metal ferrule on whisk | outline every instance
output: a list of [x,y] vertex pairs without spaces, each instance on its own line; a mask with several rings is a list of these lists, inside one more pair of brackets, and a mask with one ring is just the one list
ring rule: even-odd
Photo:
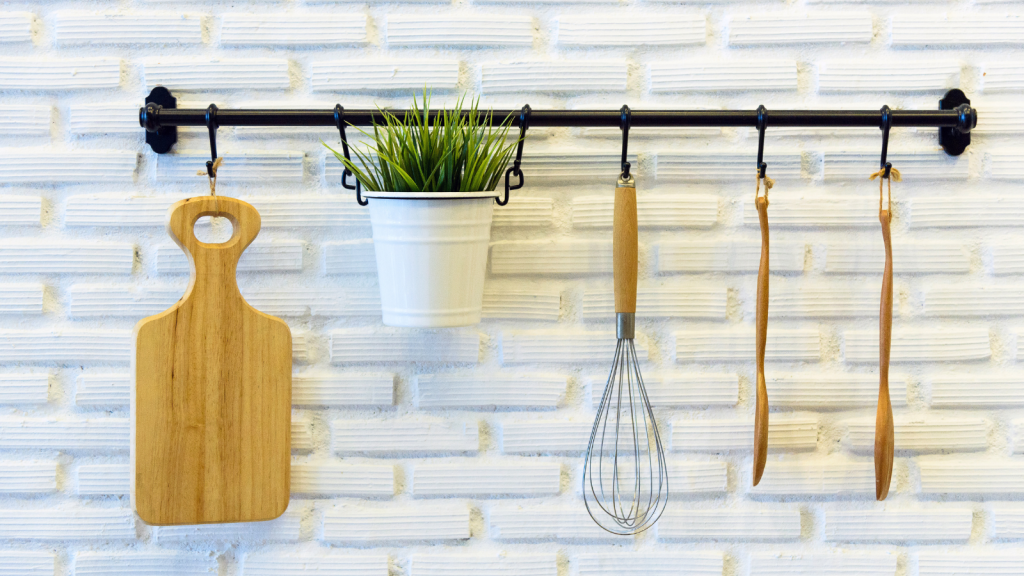
[[616,313],[617,327],[617,339],[635,339],[635,313]]

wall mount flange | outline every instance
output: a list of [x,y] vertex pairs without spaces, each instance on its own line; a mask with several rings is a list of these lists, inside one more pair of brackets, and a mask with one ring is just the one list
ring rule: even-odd
[[977,112],[970,105],[970,101],[966,96],[964,92],[958,89],[950,89],[939,102],[939,110],[957,110],[960,114],[959,125],[967,130],[962,130],[955,127],[939,128],[939,143],[947,154],[954,156],[962,155],[971,142],[970,130],[976,127],[977,121]]
[[160,154],[168,152],[177,141],[177,126],[162,126],[158,128],[154,125],[147,125],[147,119],[155,119],[161,109],[176,109],[176,99],[169,90],[161,86],[156,86],[145,99],[146,106],[140,114],[140,125],[146,129],[146,142],[154,152]]

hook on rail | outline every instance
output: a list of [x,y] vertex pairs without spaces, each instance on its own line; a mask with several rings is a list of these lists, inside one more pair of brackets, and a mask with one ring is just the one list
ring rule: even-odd
[[766,179],[766,174],[767,165],[763,160],[766,126],[767,117],[768,111],[764,105],[760,105],[757,110],[757,129],[759,133],[759,138],[757,160],[758,179]]
[[[518,142],[516,155],[512,167],[508,168],[505,175],[505,193],[503,198],[495,201],[500,206],[506,206],[510,198],[510,191],[522,188],[524,184],[524,178],[521,167],[522,156],[526,132],[528,128],[530,115],[532,110],[527,103],[522,109],[519,118],[520,136]],[[510,179],[513,175],[519,178],[518,184],[512,185]]]
[[892,121],[891,107],[884,105],[881,109],[881,123],[880,128],[883,132],[882,146],[880,164],[880,169],[883,173],[881,178],[889,179],[892,171],[892,164],[887,161],[887,155],[889,138]]
[[621,172],[621,179],[629,181],[630,175],[631,164],[627,161],[628,145],[628,138],[631,120],[631,110],[625,103],[620,110],[620,128],[622,132]]
[[216,143],[216,131],[218,126],[216,117],[218,108],[215,104],[211,103],[206,110],[205,122],[209,132],[210,145],[211,151],[211,160],[206,162],[207,172],[210,179],[216,179],[216,162],[218,158]]
[[[344,108],[339,103],[334,108],[334,116],[335,124],[340,133],[343,153],[345,159],[351,161],[348,142],[345,130],[344,115]],[[347,178],[353,175],[352,171],[346,166],[344,166],[341,182],[343,188],[356,191],[357,202],[360,206],[364,206],[368,205],[368,200],[363,199],[361,195],[361,182],[356,178],[356,182],[354,186],[348,183]]]

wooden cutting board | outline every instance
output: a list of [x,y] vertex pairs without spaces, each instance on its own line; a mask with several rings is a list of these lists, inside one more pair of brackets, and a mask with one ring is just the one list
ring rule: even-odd
[[[182,300],[164,312],[141,320],[136,327],[132,371],[134,378],[132,397],[132,503],[140,517],[151,525],[170,525],[258,521],[280,517],[289,503],[292,342],[290,330],[282,320],[255,310],[242,297],[235,281],[238,258],[259,233],[261,222],[257,209],[242,201],[217,195],[181,200],[171,208],[167,230],[191,261],[191,279]],[[234,227],[232,238],[221,244],[202,243],[194,236],[194,225],[201,216],[227,217]]]

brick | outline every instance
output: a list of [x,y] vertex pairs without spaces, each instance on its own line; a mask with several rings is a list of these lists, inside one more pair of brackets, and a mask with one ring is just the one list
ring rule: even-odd
[[0,284],[0,314],[38,315],[43,313],[44,288],[43,284]]
[[557,43],[562,46],[575,47],[606,46],[692,46],[705,44],[707,35],[707,19],[701,15],[673,15],[661,13],[657,18],[614,15],[613,20],[607,15],[562,15],[557,18]]
[[[902,274],[965,274],[970,271],[970,256],[966,247],[956,242],[939,241],[921,242],[906,241],[893,243],[894,274],[898,276]],[[834,243],[826,245],[825,272],[833,274],[871,274],[881,276],[884,266],[884,247],[881,235],[840,243]]]
[[[126,183],[133,182],[137,161],[137,153],[119,150],[85,151],[66,151],[58,153],[41,150],[11,149],[0,149],[0,183],[36,183],[40,184],[59,183],[115,182]],[[2,64],[0,64],[0,83],[2,83]]]
[[826,510],[824,514],[824,537],[826,542],[917,542],[966,541],[971,535],[973,512],[970,508],[901,508],[889,507],[884,510]]
[[[239,260],[238,265],[238,272],[293,272],[303,270],[303,256],[307,244],[300,240],[275,239],[264,241],[257,240],[248,247]],[[188,274],[191,268],[182,249],[175,244],[157,246],[156,256],[157,260],[157,273],[162,274]]]
[[508,408],[531,409],[554,409],[566,394],[567,380],[565,375],[540,373],[510,375],[496,374],[424,374],[416,376],[417,407],[421,409],[441,409],[450,408],[467,409]]
[[1024,158],[1024,154],[1009,153],[990,152],[986,154],[988,163],[988,169],[987,174],[991,179],[1006,180],[1020,180],[1022,177],[1019,169],[1020,163]]
[[390,59],[382,61],[363,61],[355,60],[314,62],[310,65],[311,75],[311,86],[314,91],[365,91],[388,90],[422,90],[425,85],[437,91],[452,90],[457,87],[460,67],[459,61],[454,60]]
[[161,312],[180,300],[185,288],[176,286],[155,286],[137,287],[133,285],[89,284],[74,284],[67,292],[70,299],[68,311],[69,316],[79,318],[85,317],[130,316],[145,317]]
[[135,135],[139,134],[138,112],[139,106],[137,102],[129,103],[103,103],[75,104],[70,107],[70,116],[69,129],[72,134],[85,135],[110,134],[130,134]]
[[[878,226],[878,205],[877,196],[853,198],[815,197],[799,196],[787,193],[778,194],[773,191],[770,195],[769,218],[770,229],[793,227],[840,227],[844,228],[857,227],[869,227],[873,229]],[[759,229],[759,217],[751,196],[743,201],[743,225]],[[808,194],[820,195],[817,190]],[[775,167],[771,165],[772,173]]]
[[1015,92],[1024,87],[1024,65],[1012,60],[1007,60],[1002,62],[985,64],[981,67],[982,77],[981,81],[984,92]]
[[[677,363],[712,362],[750,362],[754,357],[754,326],[740,329],[731,328],[725,329],[687,330],[674,332],[676,359]],[[817,329],[777,329],[769,331],[765,359],[775,362],[817,362],[820,358],[820,337]]]
[[5,449],[107,451],[128,451],[130,441],[130,421],[124,418],[102,418],[66,420],[33,418],[29,419],[19,419],[7,417],[0,420],[0,448]]
[[[680,272],[685,273],[719,272],[726,273],[756,273],[758,269],[761,249],[759,242],[749,241],[711,241],[695,240],[681,241],[667,240],[654,243],[657,272],[662,273]],[[781,242],[772,241],[770,245],[771,271],[775,273],[802,272],[804,268],[805,252],[805,245],[789,242]]]
[[261,13],[254,14],[231,13],[222,15],[220,44],[224,46],[242,45],[303,46],[309,45],[320,46],[359,44],[368,44],[367,25],[366,15],[350,12],[343,15],[318,14]]
[[958,15],[951,19],[945,16],[936,16],[925,14],[895,14],[892,19],[892,46],[964,46],[1011,46],[1024,44],[1024,21],[1017,17],[1005,15]]
[[[175,201],[172,197],[119,197],[80,195],[69,197],[65,209],[65,226],[71,227],[86,226],[165,226],[168,218],[168,211]],[[137,125],[132,131],[138,131]]]
[[[782,318],[828,318],[873,317],[878,315],[879,301],[880,297],[877,284],[845,281],[828,281],[808,286],[802,282],[798,283],[783,283],[773,282],[770,287],[769,304],[769,313],[771,317]],[[749,301],[744,302],[752,314],[755,302],[756,293],[752,288]]]
[[[676,451],[708,451],[713,452],[739,450],[751,450],[753,439],[753,417],[742,419],[713,419],[673,420],[671,428],[672,449]],[[775,450],[798,451],[814,450],[817,445],[818,429],[817,417],[784,415],[779,414],[772,417],[769,422],[769,448]]]
[[[712,181],[748,182],[750,178],[750,159],[748,153],[741,153],[728,150],[707,150],[699,152],[661,152],[657,154],[657,168],[656,172],[658,180]],[[772,151],[765,154],[764,160],[770,167],[770,173],[773,178],[779,180],[795,180],[803,177],[802,156],[799,152],[791,151],[785,152]]]
[[1024,508],[1018,505],[1001,502],[991,508],[991,512],[993,528],[992,537],[996,539],[1007,540],[1019,540],[1024,539]]
[[410,576],[556,576],[558,572],[558,559],[555,552],[546,552],[526,554],[509,554],[502,552],[498,554],[417,553],[410,557]]
[[324,541],[350,544],[364,544],[378,542],[400,542],[466,540],[470,538],[470,510],[466,504],[455,502],[449,503],[388,506],[339,505],[324,511]]
[[6,274],[19,273],[52,274],[68,273],[90,274],[130,274],[134,261],[134,246],[128,243],[65,241],[13,239],[0,246],[0,267]]
[[[989,358],[991,354],[988,330],[983,328],[945,329],[905,329],[899,327],[894,331],[891,347],[891,362],[947,362],[981,360]],[[845,333],[845,360],[851,363],[873,363],[878,361],[878,330],[850,330]]]
[[376,274],[376,259],[371,239],[365,240],[359,240],[324,244],[325,255],[326,274]]
[[[736,373],[676,372],[667,375],[653,374],[642,374],[649,402],[655,407],[704,406],[734,406],[738,403],[739,391],[739,377]],[[607,382],[608,373],[586,379],[590,388],[592,405],[596,409],[600,404]]]
[[76,576],[135,576],[141,574],[173,573],[177,576],[204,576],[218,573],[218,559],[210,554],[173,551],[143,551],[141,552],[77,552],[74,558],[74,568]]
[[800,551],[792,553],[773,551],[757,551],[751,554],[750,576],[815,576],[824,572],[836,576],[893,576],[897,573],[897,553],[883,551],[875,552],[856,552],[844,549],[837,551],[807,552]]
[[124,373],[111,373],[93,374],[80,374],[76,379],[76,387],[75,402],[78,406],[87,407],[102,407],[124,405],[128,405],[130,400],[131,382],[131,375]]
[[23,330],[0,332],[0,362],[43,363],[129,363],[132,343],[130,333],[126,330],[103,330],[59,329],[57,330],[27,331]]
[[[527,175],[527,188],[536,182],[549,183],[570,183],[577,184],[580,179],[592,179],[600,177],[606,177],[614,181],[619,175],[621,158],[621,154],[607,152],[600,149],[593,148],[580,151],[558,149],[554,150],[538,150],[523,158],[522,169]],[[634,167],[639,165],[638,156],[631,152],[627,157]]]
[[32,25],[34,17],[31,12],[0,12],[0,43],[31,42],[32,38]]
[[723,552],[711,551],[664,552],[645,551],[641,553],[619,553],[584,552],[576,555],[573,562],[578,566],[579,576],[722,576],[725,561]]
[[387,554],[374,552],[339,551],[317,547],[300,552],[272,551],[260,551],[247,553],[244,559],[242,576],[305,576],[310,573],[326,576],[388,576],[389,558]]
[[337,373],[333,372],[321,373],[296,373],[292,379],[292,403],[298,406],[333,406],[356,407],[390,406],[394,403],[394,373]]
[[417,497],[431,497],[452,496],[456,497],[547,496],[557,495],[560,490],[561,464],[556,461],[538,461],[534,458],[478,462],[467,460],[447,460],[439,462],[422,462],[415,465],[412,481],[412,494]]
[[[1018,134],[1024,133],[1024,113],[1010,102],[1005,103],[999,102],[985,102],[986,111],[978,120],[977,126],[973,129],[972,133],[991,135]],[[989,216],[997,218],[1002,214],[994,213]],[[968,205],[974,205],[972,203],[963,202]]]
[[1010,422],[1012,429],[1012,435],[1011,440],[1013,445],[1014,453],[1024,453],[1024,420],[1018,419]]
[[101,13],[77,11],[58,11],[52,16],[55,22],[54,37],[56,42],[63,45],[76,44],[197,44],[202,42],[202,21],[200,16],[193,14],[183,14],[151,12],[141,13]]
[[1015,199],[995,196],[959,198],[936,197],[910,199],[908,226],[913,229],[928,228],[949,228],[1011,226],[1016,226],[1024,216],[1024,202]]
[[[173,87],[177,91],[241,90],[284,90],[290,87],[288,68],[288,60],[281,58],[229,58],[217,59],[161,57],[143,59],[144,77],[147,89],[160,85]],[[226,159],[223,167],[228,168],[230,164]],[[226,172],[221,175],[228,180]]]
[[760,483],[750,489],[750,494],[776,496],[873,497],[875,493],[874,465],[870,459],[851,459],[840,456],[819,457],[815,456],[800,456],[769,460],[766,466],[764,475]]
[[729,44],[734,46],[755,45],[818,44],[828,44],[869,43],[873,35],[871,13],[866,12],[812,12],[796,15],[777,13],[757,14],[732,18],[729,24]]
[[578,501],[569,506],[549,504],[544,505],[501,503],[491,507],[489,519],[489,534],[492,540],[553,540],[608,541],[616,538],[598,526],[589,516],[582,502]]
[[[614,357],[617,340],[613,332],[595,331],[574,331],[570,332],[563,330],[510,330],[502,332],[500,349],[502,365],[530,363],[569,363],[573,364],[596,363],[610,363]],[[636,355],[640,362],[647,360],[647,349],[640,343],[636,348]]]
[[[895,449],[918,452],[955,451],[974,451],[987,449],[988,422],[980,418],[929,417],[899,415],[894,418],[895,438]],[[857,418],[846,422],[849,431],[848,442],[852,450],[868,453],[874,449],[875,417],[869,418]]]
[[50,378],[50,374],[46,372],[26,373],[0,373],[0,404],[9,405],[45,405],[48,401]]
[[5,576],[54,576],[56,568],[56,556],[53,552],[35,551],[1,551],[0,556],[0,575]]
[[1024,389],[1020,387],[1021,376],[1017,374],[996,374],[972,373],[934,374],[925,377],[924,381],[930,385],[930,407],[935,408],[951,408],[956,407],[979,408],[987,407],[998,408],[1024,404]]
[[[786,373],[777,373],[773,372],[767,375],[767,384],[771,406],[798,409],[847,409],[857,406],[865,406],[874,407],[877,403],[879,380],[878,374],[814,372]],[[891,373],[889,383],[891,404],[896,407],[907,405],[907,390],[906,379]]]
[[477,363],[480,351],[480,334],[471,329],[436,331],[382,330],[347,329],[330,331],[330,354],[332,364],[383,362]]
[[1018,274],[1024,271],[1024,247],[1011,244],[997,243],[991,247],[992,272],[997,275]]
[[749,505],[743,508],[709,510],[705,509],[683,509],[678,506],[666,510],[658,525],[658,540],[675,540],[780,541],[795,540],[800,537],[801,529],[800,511],[796,508],[784,507],[754,507]]
[[510,199],[509,204],[494,212],[492,226],[517,228],[518,227],[536,227],[549,226],[553,224],[553,200],[549,198],[535,198],[521,197],[513,195]]
[[925,289],[922,294],[924,315],[933,317],[1024,316],[1024,298],[1015,287],[1007,285],[983,285],[945,284]]
[[129,494],[131,489],[131,482],[132,466],[128,464],[96,464],[94,465],[81,465],[78,469],[78,494],[84,496],[100,496]]
[[440,14],[389,14],[387,18],[387,43],[391,46],[485,46],[490,45],[525,46],[530,47],[533,43],[533,18],[529,16],[508,15],[500,19],[492,18],[487,12],[477,14],[454,15]]
[[57,461],[18,461],[8,460],[0,462],[0,494],[21,494],[48,493],[56,491]]
[[312,433],[312,425],[310,417],[306,416],[296,416],[294,413],[291,420],[291,437],[292,451],[297,452],[304,453],[312,451],[314,447],[314,443]]
[[94,57],[90,58],[64,58],[52,59],[30,58],[0,58],[0,90],[52,90],[115,89],[120,86],[121,76],[121,58]]
[[573,61],[528,61],[506,62],[485,62],[481,65],[482,73],[481,90],[486,93],[516,92],[522,90],[524,79],[529,79],[530,90],[534,92],[570,92],[583,91],[622,92],[626,90],[627,78],[627,62],[617,60],[575,60]]
[[611,272],[612,257],[611,242],[602,240],[531,240],[529,241],[506,241],[493,244],[491,250],[491,273],[496,274],[531,274],[556,275],[607,274]]
[[558,320],[561,314],[561,292],[556,288],[537,288],[526,290],[504,287],[497,289],[492,286],[485,286],[482,314],[483,318],[546,321],[553,322]]
[[1024,560],[1018,554],[990,550],[962,553],[950,553],[925,550],[918,553],[918,576],[997,576],[1024,573]]
[[[282,182],[301,183],[303,175],[304,153],[300,151],[258,151],[260,152],[225,153],[218,155],[224,159],[217,173],[221,183],[278,181]],[[209,158],[209,152],[176,151],[172,154],[158,155],[156,177],[162,181],[179,181],[198,182],[197,169],[201,170],[205,163]]]
[[958,458],[938,456],[918,458],[917,462],[920,472],[922,494],[948,494],[1017,494],[1024,493],[1024,489],[1019,480],[1024,471],[1024,462],[1011,459],[986,457],[978,458]]
[[291,490],[293,494],[333,496],[372,497],[391,497],[395,491],[393,465],[363,464],[351,464],[317,461],[293,462],[291,466]]
[[651,93],[745,91],[757,86],[757,90],[786,91],[797,91],[797,66],[794,60],[743,58],[734,60],[720,60],[694,59],[679,61],[652,62],[648,67],[650,72]]
[[[51,118],[53,111],[52,107],[47,105],[15,104],[0,105],[0,135],[49,136],[50,132]],[[3,27],[3,16],[0,14],[0,27]]]
[[728,486],[728,466],[725,462],[717,461],[706,462],[686,461],[670,461],[667,468],[670,488],[671,493],[691,495],[704,494],[723,494],[727,492]]
[[580,454],[586,450],[593,425],[592,419],[569,421],[535,420],[506,421],[501,425],[502,437],[502,452],[509,454],[538,454],[559,453]]
[[[888,155],[888,159],[901,173],[906,181],[935,180],[966,180],[969,175],[969,165],[967,157],[951,157],[939,151],[929,149],[897,152]],[[824,177],[827,182],[849,180],[857,182],[866,189],[877,188],[867,178],[878,169],[878,150],[847,149],[824,152]],[[900,183],[895,186],[898,195]]]
[[0,538],[14,540],[67,541],[89,542],[123,540],[134,540],[136,536],[134,514],[130,509],[89,507],[78,505],[68,505],[57,509],[32,508],[9,509],[0,511]]
[[397,452],[406,453],[452,453],[475,452],[479,449],[479,431],[476,422],[424,421],[389,420],[335,420],[330,424],[333,431],[332,450],[337,453],[352,454],[385,454]]
[[[678,195],[656,194],[657,195],[642,195],[637,199],[638,223],[640,227],[667,227],[710,228],[718,222],[719,196],[698,194],[686,195]],[[611,228],[613,223],[613,198],[609,196],[578,196],[572,199],[572,220],[574,228]]]
[[269,521],[236,523],[153,527],[157,542],[164,544],[178,544],[193,545],[198,543],[219,542],[297,542],[299,538],[301,520],[303,515],[302,504],[293,502],[281,517]]
[[818,65],[818,87],[821,92],[876,92],[880,93],[903,92],[942,92],[951,88],[958,88],[960,84],[960,64],[954,59],[929,59],[902,58],[893,60],[861,59],[825,60]]

